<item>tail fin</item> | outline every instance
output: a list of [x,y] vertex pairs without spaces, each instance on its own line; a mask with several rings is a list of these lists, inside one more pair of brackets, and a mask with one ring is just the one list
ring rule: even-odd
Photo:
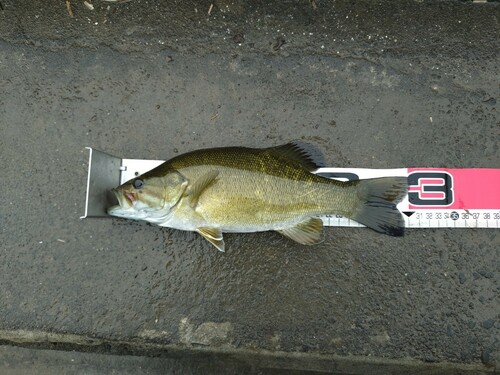
[[356,221],[378,232],[394,236],[403,236],[404,232],[404,219],[396,206],[404,197],[407,193],[407,177],[384,177],[357,181],[358,197],[360,201],[351,218]]

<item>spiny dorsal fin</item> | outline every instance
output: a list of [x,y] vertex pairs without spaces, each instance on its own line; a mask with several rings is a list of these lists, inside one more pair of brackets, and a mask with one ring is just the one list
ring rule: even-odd
[[189,197],[191,207],[195,207],[197,204],[200,197],[204,190],[210,186],[215,182],[219,172],[214,170],[209,172],[197,179],[194,183],[189,185],[186,190],[185,196]]
[[278,230],[278,232],[301,244],[307,245],[311,245],[316,244],[322,242],[323,238],[323,223],[321,219],[317,218],[309,218],[304,221],[292,227],[281,230]]
[[225,244],[223,238],[222,232],[219,228],[207,227],[202,227],[195,230],[216,247],[219,251],[224,252],[225,250]]
[[264,149],[269,153],[279,158],[284,158],[287,160],[296,162],[308,171],[313,171],[323,166],[324,166],[324,159],[322,153],[313,145],[300,141],[293,141],[284,145]]

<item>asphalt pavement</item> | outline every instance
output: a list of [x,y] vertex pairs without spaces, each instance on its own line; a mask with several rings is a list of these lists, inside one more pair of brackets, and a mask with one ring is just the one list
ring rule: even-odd
[[[325,242],[314,247],[300,246],[275,233],[226,234],[226,253],[216,252],[201,236],[119,219],[78,219],[83,214],[87,173],[87,145],[126,158],[166,159],[198,148],[228,146],[268,147],[301,138],[323,149],[327,166],[377,168],[416,167],[500,167],[500,124],[497,110],[499,97],[500,4],[457,1],[286,1],[282,2],[133,0],[123,3],[69,1],[56,3],[0,0],[0,159],[2,166],[0,210],[0,343],[30,348],[2,347],[3,369],[50,371],[52,361],[63,367],[70,364],[72,352],[51,352],[46,349],[71,350],[99,361],[90,373],[114,373],[104,363],[123,360],[158,371],[197,373],[218,372],[310,371],[344,373],[491,373],[500,370],[500,238],[496,229],[410,229],[402,239],[381,235],[364,228],[327,228]],[[187,361],[208,361],[214,367],[183,367]]]

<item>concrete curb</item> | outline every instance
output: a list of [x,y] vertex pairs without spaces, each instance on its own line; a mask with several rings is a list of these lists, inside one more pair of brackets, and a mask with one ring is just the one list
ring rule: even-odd
[[429,363],[408,359],[393,360],[384,358],[357,356],[345,356],[311,353],[293,353],[281,351],[255,350],[232,348],[221,348],[188,346],[153,343],[141,338],[129,340],[109,340],[82,335],[58,333],[35,330],[0,330],[0,344],[6,344],[30,348],[65,350],[73,350],[109,354],[122,354],[169,358],[188,357],[215,359],[222,361],[231,360],[250,364],[258,368],[334,373],[339,374],[364,374],[369,373],[375,375],[393,373],[416,374],[496,374],[496,369],[474,364],[460,364],[448,362]]

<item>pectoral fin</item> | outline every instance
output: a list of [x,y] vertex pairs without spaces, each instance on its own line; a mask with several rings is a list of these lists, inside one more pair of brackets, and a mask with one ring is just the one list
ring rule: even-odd
[[196,231],[216,247],[219,251],[224,252],[225,250],[225,244],[224,242],[222,233],[220,229],[216,228],[206,227],[201,227],[203,228],[198,228]]
[[278,232],[301,244],[307,245],[311,245],[316,244],[322,242],[323,238],[323,223],[321,219],[317,218],[308,218],[308,219],[292,227],[281,230],[278,230]]
[[206,189],[216,182],[216,179],[219,173],[218,171],[210,171],[204,175],[199,178],[187,187],[185,195],[189,198],[190,204],[193,208],[196,206],[201,195]]

